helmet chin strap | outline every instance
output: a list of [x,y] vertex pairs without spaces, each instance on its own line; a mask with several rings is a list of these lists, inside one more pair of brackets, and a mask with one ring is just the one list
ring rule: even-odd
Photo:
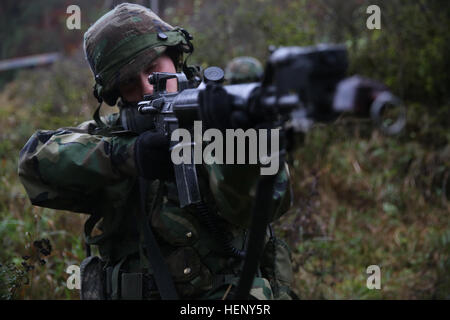
[[98,126],[100,127],[98,128],[105,128],[107,125],[101,120],[100,115],[100,111],[103,101],[103,99],[100,94],[101,90],[101,85],[96,81],[98,81],[98,77],[96,76],[95,78],[96,82],[93,87],[93,94],[99,103],[94,113],[93,118]]
[[93,117],[96,123],[100,128],[104,128],[108,126],[101,120],[100,115],[100,110],[102,105],[102,101],[100,101],[98,106],[95,111]]
[[[103,102],[103,99],[100,94],[101,88],[98,88],[102,86],[96,81],[93,87],[93,94],[94,96],[100,104]],[[97,78],[96,76],[95,78]]]
[[181,46],[181,50],[182,52],[187,54],[187,55],[183,62],[182,69],[183,73],[185,73],[185,74],[188,79],[192,79],[196,76],[200,74],[200,72],[201,72],[199,68],[195,66],[188,66],[187,63],[188,60],[194,51],[194,47],[191,41],[192,39],[193,41],[193,36],[186,30],[183,28],[177,27],[179,32],[181,32],[185,39],[188,48],[183,47],[182,43]]

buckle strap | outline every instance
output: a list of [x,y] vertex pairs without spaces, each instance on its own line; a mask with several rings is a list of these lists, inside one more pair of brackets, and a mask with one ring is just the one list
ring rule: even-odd
[[[159,298],[159,293],[156,284],[155,280],[151,274],[143,273],[129,273],[123,272],[123,273],[118,269],[114,268],[114,270],[118,270],[119,274],[118,275],[113,272],[112,276],[110,272],[111,282],[114,284],[111,296],[112,299],[134,300],[138,300],[154,298]],[[120,286],[118,286],[118,281],[120,278]]]
[[121,278],[121,298],[125,300],[141,300],[143,297],[143,273],[122,273]]
[[126,256],[116,265],[115,265],[112,271],[111,280],[112,290],[111,297],[114,301],[120,299],[120,285],[119,283],[120,269],[122,265],[125,261],[126,260]]
[[139,177],[140,196],[141,208],[137,212],[137,220],[140,225],[141,233],[145,241],[148,260],[153,271],[160,295],[162,299],[177,300],[178,296],[172,277],[166,263],[152,230],[146,218],[145,202],[148,189],[148,182],[143,177]]

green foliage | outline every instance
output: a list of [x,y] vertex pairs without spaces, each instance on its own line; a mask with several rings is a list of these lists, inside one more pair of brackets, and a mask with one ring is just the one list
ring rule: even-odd
[[[67,289],[65,283],[68,276],[65,271],[70,264],[78,264],[83,260],[84,254],[81,232],[85,217],[78,214],[31,206],[17,175],[17,163],[20,150],[32,134],[38,129],[48,130],[66,126],[72,126],[91,118],[96,102],[91,95],[92,84],[90,71],[81,59],[72,58],[64,60],[46,70],[24,71],[18,74],[17,80],[7,85],[0,96],[2,107],[0,111],[0,125],[3,129],[0,133],[0,232],[1,246],[6,249],[0,251],[0,294],[2,299],[41,299],[50,298],[77,299],[79,295],[77,291]],[[42,238],[48,238],[53,249],[45,264],[40,264],[42,259],[36,254],[35,241]]]
[[176,10],[176,7],[167,7],[163,16],[174,25],[181,25],[191,32],[194,36],[195,53],[192,60],[204,66],[215,65],[225,67],[226,63],[236,56],[250,55],[264,62],[269,54],[268,45],[307,45],[313,43],[314,29],[314,21],[307,19],[307,12],[303,9],[306,1],[285,1],[267,0],[249,1],[239,0],[211,1],[197,0],[192,3],[194,15],[188,16]]
[[358,73],[365,73],[383,81],[404,99],[423,102],[438,107],[449,101],[449,87],[450,79],[448,73],[444,71],[450,68],[449,61],[447,56],[450,49],[450,37],[448,32],[450,25],[450,2],[436,0],[406,2],[400,0],[388,1],[370,1],[370,4],[379,4],[382,14],[382,29],[374,31],[361,29],[357,38],[352,39],[353,43],[351,52],[352,62],[351,71]]
[[[399,299],[448,298],[450,279],[447,271],[449,259],[448,232],[450,231],[448,178],[450,174],[450,158],[448,133],[444,130],[439,131],[438,141],[445,141],[444,147],[433,146],[422,139],[422,135],[428,136],[430,130],[436,129],[428,123],[437,120],[432,116],[420,119],[415,113],[426,114],[428,108],[415,104],[409,115],[407,129],[398,137],[386,137],[375,131],[365,136],[366,125],[356,126],[342,121],[328,127],[317,127],[307,135],[303,145],[295,155],[292,175],[295,203],[293,208],[277,225],[277,229],[287,236],[294,251],[296,274],[296,291],[302,299]],[[382,291],[366,289],[366,268],[373,263],[381,267]],[[422,130],[412,135],[414,128],[421,123]]]
[[0,299],[5,300],[10,300],[14,298],[17,290],[23,285],[28,283],[29,280],[26,276],[26,272],[22,269],[17,266],[13,263],[9,263],[8,265],[4,266],[0,264]]
[[[192,60],[205,66],[216,65],[223,67],[234,57],[242,55],[251,55],[264,62],[269,54],[268,49],[269,45],[282,46],[303,46],[323,42],[345,43],[348,47],[351,60],[350,73],[356,73],[372,77],[385,83],[393,89],[394,93],[407,100],[424,102],[433,105],[435,110],[449,101],[449,74],[443,70],[449,70],[450,37],[448,32],[450,25],[450,2],[437,0],[408,2],[399,0],[386,1],[356,0],[349,1],[329,0],[301,0],[297,1],[269,0],[246,1],[242,0],[228,0],[217,2],[197,0],[193,2],[193,15],[187,15],[173,7],[167,7],[164,12],[166,19],[174,24],[186,27],[194,36],[194,43],[196,50]],[[377,4],[381,10],[381,30],[368,30],[365,22],[369,16],[366,12],[367,6]]]

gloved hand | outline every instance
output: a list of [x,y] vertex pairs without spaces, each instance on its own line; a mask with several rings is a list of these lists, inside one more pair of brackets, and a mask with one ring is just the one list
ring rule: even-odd
[[147,131],[141,134],[140,134],[135,143],[135,162],[138,170],[138,174],[143,177],[150,180],[156,179],[167,180],[172,180],[174,177],[174,171],[169,149],[169,138],[160,132],[154,131]]
[[352,76],[341,81],[337,86],[333,103],[334,109],[340,112],[344,112],[349,111],[359,115],[368,116],[370,111],[370,108],[373,102],[380,93],[388,91],[387,86],[382,83],[366,78],[359,76]]
[[224,131],[227,129],[236,129],[238,128],[247,129],[251,127],[250,119],[244,111],[234,109],[231,97],[222,86],[211,84],[207,84],[205,89],[200,92],[199,97],[199,105],[200,117],[203,122],[203,126],[207,128],[215,128]]

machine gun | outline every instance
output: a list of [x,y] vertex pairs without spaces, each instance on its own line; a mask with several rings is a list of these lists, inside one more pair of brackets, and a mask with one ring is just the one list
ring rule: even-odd
[[[137,133],[153,129],[159,130],[170,136],[178,128],[192,129],[195,120],[202,120],[207,127],[215,127],[214,117],[229,119],[234,111],[241,111],[252,124],[271,123],[273,127],[281,128],[283,132],[280,151],[272,156],[279,157],[279,164],[284,164],[286,147],[292,148],[288,140],[298,132],[307,132],[315,122],[329,122],[337,118],[340,114],[349,113],[364,117],[371,117],[384,133],[393,134],[401,131],[405,123],[405,109],[400,100],[390,93],[384,85],[369,79],[357,76],[345,78],[348,65],[346,47],[339,45],[319,45],[312,47],[284,47],[276,49],[269,58],[261,82],[232,85],[222,85],[223,71],[215,67],[205,70],[203,82],[198,88],[189,88],[190,83],[183,73],[168,73],[156,72],[149,76],[149,81],[154,87],[154,93],[138,103],[137,108],[122,108],[121,113],[122,124],[125,129]],[[249,240],[246,252],[235,249],[228,243],[223,244],[226,253],[245,259],[240,282],[234,297],[238,299],[246,299],[252,283],[259,259],[262,253],[262,245],[267,225],[276,175],[261,176],[257,188],[256,199],[253,209]],[[175,178],[181,207],[196,205],[199,211],[204,213],[205,207],[200,193],[195,163],[192,158],[189,163],[174,164]],[[175,77],[178,82],[178,92],[172,93],[166,92],[166,81]],[[385,117],[386,110],[397,107],[398,113],[395,119]],[[239,124],[230,120],[228,127],[238,127]],[[170,147],[179,148],[178,141],[172,141]],[[193,141],[190,147],[194,148]]]

